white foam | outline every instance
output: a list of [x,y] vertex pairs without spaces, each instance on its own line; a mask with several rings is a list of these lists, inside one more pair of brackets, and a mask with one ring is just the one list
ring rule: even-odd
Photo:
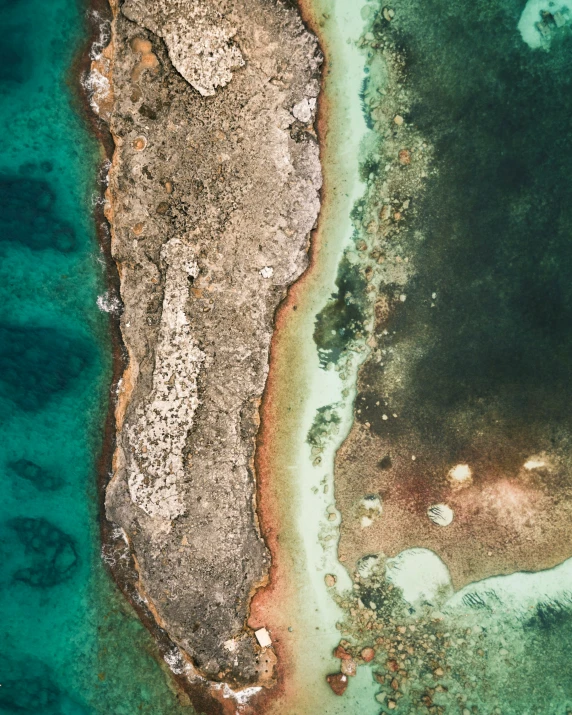
[[95,10],[93,10],[90,14],[95,23],[97,23],[99,32],[98,37],[93,43],[90,52],[90,57],[92,60],[96,60],[100,59],[103,51],[108,44],[111,38],[111,24],[109,20],[104,19],[100,13]]
[[96,69],[94,69],[87,74],[82,83],[87,92],[92,110],[97,114],[99,114],[100,104],[109,97],[111,89],[110,83],[108,78]]
[[122,309],[122,304],[118,297],[109,294],[111,293],[107,292],[97,297],[97,305],[99,309],[103,312],[116,315],[120,314]]

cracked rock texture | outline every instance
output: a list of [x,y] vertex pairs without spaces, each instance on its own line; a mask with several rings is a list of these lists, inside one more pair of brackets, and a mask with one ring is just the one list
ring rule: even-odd
[[147,0],[126,0],[121,10],[125,16],[149,30],[164,40],[172,64],[193,87],[204,96],[214,95],[217,87],[223,87],[229,83],[232,77],[232,70],[245,64],[239,47],[230,40],[236,34],[236,28],[232,26],[215,5],[196,0],[165,0],[151,3]]
[[168,0],[128,0],[114,9],[112,43],[104,58],[111,89],[103,115],[109,122],[116,145],[108,192],[114,256],[119,268],[124,311],[120,322],[130,364],[121,382],[117,412],[118,443],[106,501],[107,517],[125,531],[138,565],[141,591],[156,619],[204,677],[237,686],[266,680],[260,648],[246,626],[250,594],[266,577],[269,557],[257,528],[253,464],[258,408],[265,383],[274,313],[287,288],[305,269],[309,234],[317,219],[321,178],[317,143],[312,129],[321,59],[315,39],[305,28],[292,4],[263,0],[194,1]]

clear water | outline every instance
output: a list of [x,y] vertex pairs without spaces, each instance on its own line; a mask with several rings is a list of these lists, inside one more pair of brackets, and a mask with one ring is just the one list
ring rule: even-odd
[[[278,533],[277,572],[273,574],[275,594],[262,592],[253,602],[253,625],[267,625],[278,644],[278,655],[285,667],[286,679],[283,689],[269,706],[268,712],[293,715],[358,713],[376,715],[380,705],[374,700],[375,686],[369,669],[361,668],[342,699],[333,694],[325,680],[326,674],[335,672],[340,663],[331,655],[341,636],[336,624],[344,617],[324,582],[327,575],[335,576],[339,590],[352,587],[349,575],[337,558],[339,515],[335,507],[333,473],[335,453],[351,425],[357,368],[367,353],[366,349],[341,356],[340,341],[327,339],[334,332],[343,331],[355,313],[340,304],[316,328],[316,319],[337,289],[338,266],[347,264],[347,251],[354,247],[353,207],[362,197],[366,187],[360,174],[360,156],[367,151],[372,134],[362,111],[360,96],[366,58],[358,44],[365,25],[362,9],[366,3],[343,0],[318,0],[307,5],[307,17],[313,30],[317,30],[326,58],[322,100],[329,107],[323,117],[321,157],[324,177],[323,201],[319,226],[314,238],[312,266],[292,290],[280,316],[272,352],[271,376],[263,425],[261,470],[267,471],[269,483],[262,496],[261,510],[272,509],[271,528]],[[318,351],[314,337],[321,328],[328,344]],[[327,364],[332,352],[341,359],[337,368]]]
[[0,511],[0,713],[74,714],[93,713],[117,714],[194,712],[181,705],[165,670],[157,660],[152,640],[112,583],[100,558],[96,473],[111,376],[111,349],[107,315],[97,309],[96,298],[105,291],[104,270],[91,216],[101,151],[81,118],[73,91],[79,79],[71,76],[71,64],[87,32],[87,4],[73,0],[0,0],[0,124],[3,140],[0,164],[0,477],[2,488]]
[[[254,617],[270,627],[286,657],[287,682],[271,712],[313,713],[448,712],[558,715],[572,709],[572,685],[566,664],[571,629],[568,518],[570,467],[570,252],[572,229],[568,207],[571,28],[568,2],[397,0],[391,3],[315,0],[305,5],[328,57],[324,94],[324,201],[311,270],[290,293],[275,340],[266,410],[271,426],[262,438],[273,530],[278,534],[278,565],[270,595],[255,602]],[[342,698],[329,692],[324,676],[340,668],[330,650],[342,637],[358,661],[362,647],[376,646],[376,659],[368,666],[361,664]],[[455,501],[454,536],[427,520],[427,497],[439,502],[443,493]],[[336,463],[335,485],[333,457],[351,427],[358,364],[368,359],[357,387],[356,423],[367,437]],[[468,461],[474,466],[474,486],[454,494],[439,482],[450,466]],[[383,493],[383,512],[360,532],[383,534],[385,539],[354,535],[364,514],[363,495]],[[525,462],[537,453],[546,458],[547,472],[526,480]],[[356,558],[379,554],[379,561],[362,561],[353,590],[346,589]],[[407,174],[408,157],[397,158],[404,145],[416,153],[417,176]],[[373,310],[368,286],[375,286],[377,332],[371,340]],[[498,488],[499,496],[490,512],[481,495]],[[526,504],[513,501],[521,484],[528,490]],[[327,573],[337,576],[336,588],[327,589],[323,578]],[[367,253],[372,270],[367,278],[359,252]],[[399,233],[380,230],[383,220],[399,226]],[[540,11],[553,13],[539,30]],[[399,671],[387,667],[392,658],[399,659]],[[397,557],[385,562],[384,546]],[[402,520],[393,517],[402,499]]]

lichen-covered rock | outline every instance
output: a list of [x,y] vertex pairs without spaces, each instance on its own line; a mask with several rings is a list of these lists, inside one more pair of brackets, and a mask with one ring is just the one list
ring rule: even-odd
[[318,215],[321,178],[317,142],[311,126],[321,59],[315,38],[306,30],[291,3],[260,0],[198,2],[127,0],[114,14],[111,61],[106,73],[111,82],[110,124],[116,147],[109,179],[107,214],[112,227],[112,251],[119,269],[124,308],[120,326],[130,362],[119,386],[114,473],[106,494],[106,514],[131,546],[138,569],[138,589],[156,620],[200,676],[236,686],[270,681],[265,663],[272,663],[272,647],[264,653],[246,625],[250,596],[267,575],[269,557],[257,527],[253,461],[259,404],[265,384],[274,313],[287,288],[306,267],[309,236]]
[[218,87],[223,87],[229,83],[232,77],[232,70],[245,64],[239,48],[231,41],[236,31],[213,5],[201,1],[183,0],[161,0],[151,3],[144,0],[127,0],[121,9],[125,16],[150,30],[164,40],[172,63],[184,78],[199,92],[205,96],[213,95]]
[[150,516],[170,521],[186,512],[179,492],[184,477],[184,453],[187,436],[192,426],[194,413],[198,405],[197,378],[205,356],[193,339],[185,312],[189,289],[189,280],[197,277],[198,271],[192,248],[176,237],[162,246],[161,257],[165,265],[165,290],[160,330],[156,351],[156,367],[153,374],[153,389],[147,401],[139,406],[125,436],[128,446],[128,481],[131,498]]

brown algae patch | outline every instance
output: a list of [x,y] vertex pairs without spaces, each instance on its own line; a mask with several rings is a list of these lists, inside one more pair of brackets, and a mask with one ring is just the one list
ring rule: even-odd
[[[456,363],[448,362],[431,331],[433,316],[450,310],[453,335],[462,320],[462,307],[447,303],[452,284],[460,279],[451,267],[435,274],[434,238],[427,228],[443,208],[428,201],[434,186],[445,180],[448,168],[440,159],[444,139],[423,131],[412,75],[413,60],[408,51],[409,26],[399,24],[402,14],[407,15],[408,3],[396,3],[392,17],[372,5],[370,26],[361,40],[368,54],[369,71],[363,89],[364,110],[381,141],[362,163],[362,171],[369,177],[367,198],[355,207],[356,247],[354,265],[359,265],[359,279],[367,286],[360,297],[358,284],[351,299],[364,305],[362,323],[338,349],[338,354],[358,349],[366,337],[370,353],[360,371],[353,429],[336,457],[336,503],[343,516],[339,558],[351,568],[363,554],[381,552],[391,556],[416,545],[434,550],[448,563],[456,587],[496,574],[552,567],[570,556],[569,541],[564,537],[571,513],[570,454],[559,405],[543,405],[544,396],[532,383],[521,385],[522,393],[510,386],[510,374],[496,394],[487,394],[487,384],[477,371],[495,367],[472,367],[479,359],[479,345],[453,346],[468,365],[468,374],[455,374]],[[383,505],[383,515],[374,528],[362,519],[362,501],[369,495],[377,495]],[[442,231],[455,232],[452,213],[438,224]],[[368,337],[368,310],[372,300],[375,304],[375,323]],[[446,386],[441,397],[434,381]],[[479,383],[465,387],[472,374]],[[509,414],[518,399],[523,407]],[[457,404],[465,390],[470,397]],[[471,349],[476,358],[463,356]]]
[[[339,660],[339,674],[352,679],[366,665],[373,670],[381,712],[432,713],[569,713],[572,689],[568,678],[562,681],[571,629],[568,525],[571,512],[571,458],[563,394],[549,394],[564,363],[563,342],[554,360],[555,379],[538,372],[519,383],[520,362],[497,353],[497,363],[487,363],[487,349],[495,356],[495,342],[504,349],[503,320],[494,320],[499,311],[507,311],[502,290],[492,299],[481,290],[489,324],[501,328],[492,345],[480,344],[468,333],[461,306],[451,303],[452,296],[463,295],[464,284],[478,284],[492,239],[486,231],[477,246],[462,247],[453,207],[472,187],[447,178],[456,167],[441,159],[454,135],[455,123],[433,132],[419,109],[425,105],[415,94],[414,73],[422,62],[408,48],[414,30],[422,35],[428,24],[411,12],[417,3],[403,2],[392,8],[371,5],[370,24],[361,41],[368,54],[370,70],[363,89],[364,110],[381,141],[362,164],[369,192],[353,211],[358,274],[372,300],[349,290],[351,302],[362,306],[361,325],[346,324],[346,332],[321,330],[315,334],[323,357],[342,367],[345,354],[367,346],[370,352],[359,373],[354,426],[336,457],[336,505],[342,516],[339,557],[355,574],[352,590],[332,594],[346,616],[337,623],[342,638],[333,653]],[[441,573],[442,582],[414,602],[391,576],[392,569],[419,584]],[[429,317],[449,310],[451,340],[432,332],[438,322]],[[561,317],[544,314],[543,331],[556,330],[565,314],[563,298]],[[440,181],[448,186],[450,196],[443,202],[431,200]],[[464,403],[461,398],[473,378],[477,386]],[[536,355],[522,358],[525,370],[536,364]],[[435,83],[422,88],[429,97],[441,86]],[[461,274],[453,263],[466,250]],[[416,555],[417,567],[406,569],[406,560]],[[497,270],[507,288],[504,262]],[[371,302],[375,305],[373,326],[368,320]],[[504,181],[511,169],[506,166],[498,171]],[[496,393],[489,374],[500,380]],[[456,361],[438,358],[451,351]],[[522,338],[509,347],[516,351],[523,342]],[[537,574],[518,572],[551,568]]]

